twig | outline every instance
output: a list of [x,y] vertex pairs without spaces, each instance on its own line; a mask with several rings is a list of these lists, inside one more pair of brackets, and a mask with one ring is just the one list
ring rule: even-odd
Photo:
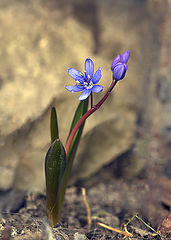
[[119,229],[114,228],[102,223],[98,222],[97,224],[100,226],[112,231],[116,232],[125,236],[126,237],[133,237],[133,234],[127,231],[128,230],[124,231],[123,231]]
[[83,200],[84,204],[86,208],[87,213],[87,217],[88,227],[90,227],[92,223],[91,212],[89,205],[87,201],[86,195],[86,191],[85,188],[81,188]]

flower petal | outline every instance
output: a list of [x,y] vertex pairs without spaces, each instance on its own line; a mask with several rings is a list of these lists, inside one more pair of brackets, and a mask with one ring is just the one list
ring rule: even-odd
[[91,89],[85,89],[81,94],[79,98],[79,100],[84,100],[90,95],[91,91]]
[[130,56],[130,50],[128,50],[124,53],[123,53],[121,57],[123,62],[126,63],[127,63],[128,60]]
[[64,87],[69,91],[73,93],[76,92],[78,92],[84,90],[84,86],[80,86],[77,85],[73,86],[68,86]]
[[70,68],[67,70],[70,76],[75,80],[81,82],[79,83],[84,83],[84,74],[81,72],[73,68]]
[[98,83],[101,78],[101,69],[99,66],[99,68],[95,73],[92,79],[92,83],[94,84]]
[[122,55],[118,54],[112,63],[111,68],[112,72],[113,70],[117,63],[118,64],[120,62],[121,56]]
[[103,86],[99,85],[94,85],[96,86],[93,86],[91,90],[92,90],[92,92],[98,93],[102,91],[103,90]]
[[120,63],[116,65],[113,71],[113,79],[118,80],[116,81],[123,79],[127,70],[128,66],[125,64]]
[[90,76],[90,80],[93,76],[94,70],[94,65],[93,61],[89,58],[87,58],[85,62],[85,74],[88,80]]

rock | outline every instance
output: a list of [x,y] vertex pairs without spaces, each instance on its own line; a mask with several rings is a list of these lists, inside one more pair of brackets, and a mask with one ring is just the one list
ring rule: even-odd
[[0,173],[1,171],[0,178],[0,191],[6,191],[12,188],[14,183],[15,178],[15,174],[19,161],[19,159],[17,155],[12,149],[10,146],[5,146],[0,148]]
[[[0,94],[1,98],[0,105],[1,116],[0,117],[1,141],[4,146],[10,141],[15,149],[19,158],[19,167],[16,171],[10,172],[2,166],[4,170],[3,182],[1,180],[1,186],[5,180],[7,186],[3,188],[7,188],[13,183],[18,188],[36,190],[42,190],[44,187],[44,178],[43,165],[45,154],[48,148],[49,140],[49,111],[46,120],[46,127],[42,119],[47,108],[54,98],[58,98],[57,103],[62,103],[62,112],[64,107],[66,108],[67,102],[65,99],[66,92],[65,87],[68,76],[66,69],[71,66],[82,69],[83,61],[90,54],[92,46],[91,33],[84,27],[76,21],[69,10],[69,15],[64,18],[64,11],[57,6],[52,10],[52,6],[44,4],[44,1],[31,1],[26,5],[17,0],[12,3],[10,1],[1,1],[0,6],[1,32],[0,43],[3,50],[0,53],[0,73],[1,85]],[[75,101],[75,105],[71,105],[68,114],[72,113],[75,106],[78,102]],[[66,130],[61,129],[61,135],[65,135]],[[15,174],[17,180],[12,179]],[[0,160],[3,157],[0,152]],[[66,122],[63,123],[66,129]],[[60,111],[58,115],[63,115]],[[69,59],[68,56],[74,56]],[[73,95],[72,102],[74,102]],[[2,161],[0,162],[1,167]]]
[[74,240],[87,240],[87,238],[85,234],[81,234],[77,232],[74,234]]
[[[90,54],[86,50],[87,44],[90,38],[90,33],[78,23],[74,19],[71,14],[67,17],[63,18],[62,12],[56,7],[53,12],[42,1],[38,1],[35,5],[33,0],[26,5],[16,0],[8,6],[8,1],[1,1],[1,34],[0,43],[4,51],[0,51],[1,77],[1,103],[0,101],[1,116],[0,120],[1,134],[9,134],[15,130],[20,128],[29,119],[34,120],[39,117],[55,96],[58,96],[65,91],[63,83],[68,77],[66,69],[73,64],[73,60],[77,61],[77,55],[79,59],[84,58],[85,54]],[[84,50],[80,52],[79,45]],[[70,47],[73,41],[75,46]],[[72,59],[67,56],[76,56]],[[60,55],[60,61],[57,60]],[[81,68],[81,60],[80,65]]]
[[2,206],[2,211],[4,214],[5,215],[7,213],[18,213],[19,210],[25,205],[26,199],[27,194],[26,191],[21,191],[14,189],[14,190],[7,192],[9,193],[4,194],[4,200],[2,196],[2,199],[4,202]]
[[[162,106],[162,113],[161,111],[162,119],[162,123],[161,123],[163,139],[166,145],[168,145],[169,148],[171,144],[171,82],[169,78],[168,80],[168,76],[161,75],[159,79],[159,93],[160,99]],[[168,67],[169,69],[169,66]]]
[[170,178],[171,178],[171,174],[169,172],[169,165],[171,153],[170,147],[171,145],[171,81],[170,77],[171,73],[171,63],[170,59],[171,53],[171,45],[170,41],[171,35],[170,25],[171,21],[171,2],[167,0],[167,7],[165,11],[166,14],[164,15],[162,25],[163,23],[163,30],[161,34],[161,42],[160,67],[158,83],[159,87],[158,89],[159,101],[160,105],[158,117],[160,122],[160,127],[161,141],[160,141],[162,152],[160,157],[162,160],[162,165],[167,164],[163,167],[168,170],[167,171],[166,175]]
[[[45,186],[44,181],[44,159],[50,143],[49,130],[49,117],[51,106],[55,105],[58,113],[60,137],[64,145],[66,140],[74,111],[78,103],[79,93],[73,94],[65,91],[65,85],[73,85],[74,81],[68,76],[67,68],[72,67],[82,71],[84,67],[84,60],[90,56],[95,63],[95,69],[102,66],[102,77],[101,84],[105,86],[105,92],[111,83],[111,75],[110,66],[114,58],[119,53],[123,53],[126,49],[131,49],[131,54],[128,71],[124,80],[120,81],[105,104],[92,116],[87,120],[79,150],[76,157],[75,172],[73,179],[88,177],[105,165],[116,159],[121,154],[129,149],[131,145],[136,143],[136,133],[137,121],[142,111],[141,118],[147,132],[150,132],[151,125],[152,111],[151,107],[155,101],[155,84],[158,69],[157,60],[158,52],[154,50],[159,48],[159,43],[152,41],[158,39],[159,28],[155,21],[160,20],[161,12],[155,19],[155,9],[150,10],[153,14],[149,13],[148,2],[132,0],[126,2],[123,0],[112,2],[110,0],[93,2],[88,0],[81,2],[77,0],[65,0],[64,4],[59,0],[46,1],[42,0],[30,0],[27,4],[23,1],[17,0],[0,0],[0,14],[1,28],[0,43],[1,47],[0,56],[0,113],[0,145],[2,152],[6,151],[6,146],[10,147],[15,159],[11,166],[11,160],[4,165],[3,156],[0,151],[0,167],[3,171],[2,180],[0,175],[0,188],[7,189],[12,187],[34,191],[43,191]],[[94,96],[94,102],[100,100],[104,92]],[[135,9],[134,14],[131,9]],[[152,73],[156,69],[155,75]],[[80,171],[77,169],[81,166]]]
[[86,135],[83,139],[81,148],[78,150],[81,152],[78,156],[78,162],[73,172],[73,178],[80,179],[87,178],[100,169],[103,165],[107,165],[108,163],[112,161],[111,156],[115,157],[115,158],[125,151],[130,148],[134,142],[134,126],[132,117],[130,114],[130,121],[128,121],[128,115],[127,116],[127,120],[124,119],[124,115],[118,114],[118,116],[98,125],[91,130]]

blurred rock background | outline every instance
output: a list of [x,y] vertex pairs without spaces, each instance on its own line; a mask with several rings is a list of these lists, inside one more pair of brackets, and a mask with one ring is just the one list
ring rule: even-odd
[[[170,118],[171,102],[171,83],[170,78],[171,74],[170,45],[171,32],[169,27],[171,22],[171,0],[105,0],[87,0],[83,1],[77,0],[32,0],[28,1],[12,0],[0,0],[0,7],[0,191],[7,191],[13,188],[41,192],[45,190],[44,173],[44,159],[50,143],[49,128],[49,116],[51,107],[55,105],[58,115],[61,141],[65,142],[75,109],[78,104],[78,94],[71,94],[65,90],[65,85],[73,85],[74,81],[67,73],[67,68],[73,67],[82,71],[86,57],[90,57],[95,63],[95,70],[101,65],[102,71],[102,77],[101,84],[107,89],[111,81],[111,73],[110,68],[112,61],[116,55],[130,49],[131,53],[128,71],[124,80],[120,81],[105,104],[87,121],[71,178],[71,182],[76,182],[87,179],[101,171],[104,175],[117,176],[129,179],[139,176],[152,175],[155,171],[170,178],[171,172],[169,148],[171,144],[171,123]],[[96,102],[103,96],[104,92],[94,96]],[[106,169],[106,165],[111,167]]]

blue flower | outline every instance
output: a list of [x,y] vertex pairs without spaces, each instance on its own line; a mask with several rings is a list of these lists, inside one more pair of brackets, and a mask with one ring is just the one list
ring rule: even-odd
[[118,55],[117,56],[112,63],[111,68],[111,69],[113,73],[113,79],[117,80],[117,81],[122,79],[124,78],[128,67],[127,63],[130,56],[130,50],[127,50],[126,52],[121,55],[120,54]]
[[72,93],[82,91],[81,96],[80,94],[79,100],[84,100],[90,95],[91,91],[97,93],[101,92],[103,90],[103,86],[99,85],[94,85],[98,83],[101,78],[101,70],[100,66],[99,69],[94,73],[94,65],[93,61],[89,58],[88,57],[85,61],[85,70],[84,74],[81,72],[72,68],[70,68],[67,70],[70,76],[76,81],[76,85],[74,86],[66,86],[66,89]]

